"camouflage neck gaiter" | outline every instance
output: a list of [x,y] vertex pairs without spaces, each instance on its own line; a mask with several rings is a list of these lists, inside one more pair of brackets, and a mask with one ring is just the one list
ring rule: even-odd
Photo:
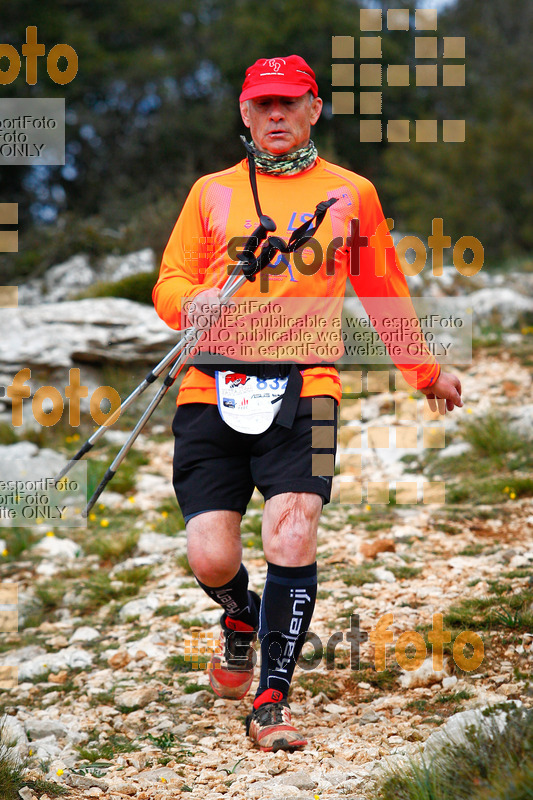
[[258,150],[256,146],[252,142],[253,153],[256,165],[256,168],[259,173],[266,173],[274,175],[292,175],[304,171],[314,164],[318,155],[317,149],[312,140],[310,140],[307,146],[301,148],[294,152],[285,154],[275,155]]

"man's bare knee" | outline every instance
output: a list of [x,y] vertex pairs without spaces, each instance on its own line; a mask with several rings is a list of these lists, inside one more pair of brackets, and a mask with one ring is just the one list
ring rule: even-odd
[[209,586],[221,586],[231,580],[237,572],[240,566],[242,554],[242,549],[240,531],[240,513],[232,511],[213,511],[200,514],[190,519],[186,526],[187,538],[187,552],[189,564],[196,577],[203,583]]
[[314,562],[316,556],[316,536],[322,505],[322,500],[320,496],[309,493],[286,493],[272,498],[266,503],[263,520],[263,541],[265,556],[269,561],[287,566],[299,566]]

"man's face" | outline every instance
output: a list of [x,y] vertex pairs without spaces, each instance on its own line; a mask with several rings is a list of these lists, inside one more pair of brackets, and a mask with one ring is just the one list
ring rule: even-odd
[[290,153],[307,144],[309,140],[311,126],[315,124],[320,115],[322,107],[322,100],[307,93],[300,97],[287,97],[272,95],[259,97],[240,104],[241,115],[245,125],[250,128],[252,139],[259,150],[276,155]]

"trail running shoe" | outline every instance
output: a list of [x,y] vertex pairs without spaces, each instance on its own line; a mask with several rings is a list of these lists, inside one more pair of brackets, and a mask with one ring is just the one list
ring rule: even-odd
[[[268,752],[282,750],[292,751],[301,748],[306,745],[307,741],[292,724],[290,707],[286,700],[282,699],[274,702],[263,702],[246,717],[246,733],[260,750]],[[274,690],[268,690],[274,697],[278,695],[282,697],[281,693]]]
[[[208,665],[208,673],[211,686],[218,696],[228,699],[238,700],[243,698],[249,690],[253,679],[256,654],[253,646],[257,638],[257,630],[252,626],[223,614],[221,618],[221,636],[217,654],[213,655]],[[256,593],[251,591],[252,597],[259,613],[260,599]]]

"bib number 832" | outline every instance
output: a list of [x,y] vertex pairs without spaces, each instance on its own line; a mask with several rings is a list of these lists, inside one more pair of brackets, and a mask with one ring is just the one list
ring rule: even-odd
[[[275,378],[268,380],[270,381],[259,379],[257,381],[257,390],[263,390],[267,388],[267,385],[271,390],[275,391],[283,387],[283,383],[281,387],[280,386],[280,377]],[[286,379],[282,379],[284,384],[286,381]]]

